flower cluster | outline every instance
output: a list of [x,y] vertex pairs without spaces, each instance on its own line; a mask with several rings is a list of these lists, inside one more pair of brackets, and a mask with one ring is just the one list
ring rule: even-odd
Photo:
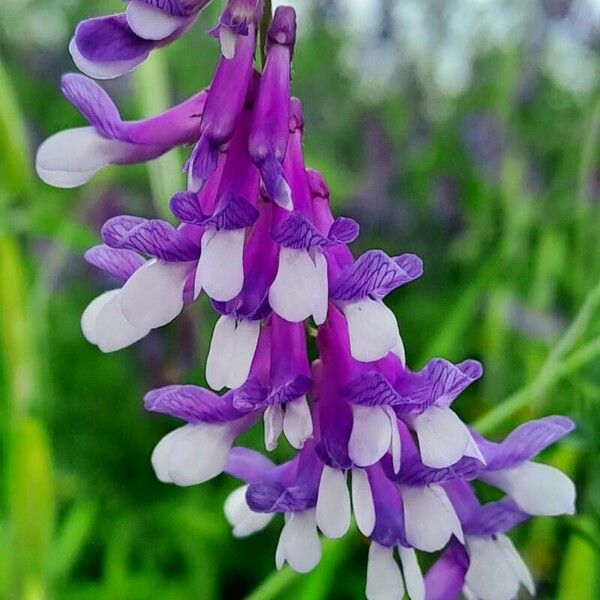
[[[366,589],[368,600],[402,598],[405,589],[411,599],[453,599],[461,593],[482,600],[511,600],[522,584],[533,593],[533,579],[505,532],[534,515],[573,514],[575,494],[572,482],[555,468],[531,461],[535,455],[573,430],[571,420],[552,416],[522,425],[499,444],[487,440],[464,424],[450,406],[457,396],[483,373],[474,359],[455,364],[436,358],[416,373],[407,368],[397,320],[383,302],[386,295],[423,274],[421,260],[411,253],[392,257],[376,249],[355,258],[348,246],[358,237],[359,226],[353,219],[332,217],[326,183],[317,171],[305,168],[302,143],[304,124],[301,102],[291,96],[290,86],[296,22],[293,8],[277,8],[265,39],[266,60],[260,73],[254,63],[262,5],[261,0],[230,0],[212,34],[220,39],[222,54],[211,86],[165,113],[143,121],[125,122],[104,90],[82,74],[63,76],[63,92],[89,122],[89,126],[60,132],[42,143],[37,156],[37,171],[47,183],[64,187],[79,186],[105,165],[147,161],[182,143],[194,145],[186,165],[188,188],[170,198],[170,208],[179,225],[127,215],[110,219],[101,229],[103,244],[88,250],[85,258],[123,283],[92,301],[81,317],[85,337],[106,353],[124,348],[172,320],[204,292],[220,316],[213,333],[206,366],[208,389],[192,385],[172,385],[151,391],[144,398],[148,410],[173,416],[185,423],[158,442],[151,459],[158,479],[182,486],[197,485],[225,471],[244,482],[226,500],[225,513],[237,537],[263,529],[277,513],[285,517],[274,560],[303,573],[315,568],[321,557],[320,533],[334,539],[348,532],[353,514],[360,533],[370,539]],[[78,26],[70,48],[78,68],[95,77],[114,77],[138,65],[155,48],[170,42],[189,28],[206,2],[197,0],[129,0],[125,14],[86,20]],[[265,443],[270,452],[283,435],[296,452],[290,461],[277,466],[259,452],[233,445],[237,437],[262,419]],[[471,486],[475,479],[504,491],[506,498],[481,506]],[[424,579],[414,550],[434,552],[447,548]],[[315,336],[318,357],[310,362],[306,336]]]

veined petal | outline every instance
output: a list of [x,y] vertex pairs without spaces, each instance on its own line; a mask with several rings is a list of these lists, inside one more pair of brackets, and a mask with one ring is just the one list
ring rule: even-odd
[[483,471],[478,478],[508,493],[521,509],[532,515],[551,516],[563,514],[574,514],[576,492],[574,484],[568,476],[552,466],[527,461],[519,466],[495,471]]
[[388,416],[381,407],[366,407],[358,405],[352,405],[353,425],[348,445],[348,453],[353,462],[358,466],[366,467],[375,463],[384,456],[390,446],[391,440],[391,428]]
[[249,485],[245,485],[234,490],[227,498],[224,504],[224,512],[228,522],[232,525],[234,537],[241,538],[246,537],[264,529],[271,521],[274,517],[274,513],[258,513],[251,510],[246,500],[246,492]]
[[352,504],[357,526],[361,533],[366,536],[370,536],[374,529],[375,525],[375,510],[373,498],[367,473],[365,470],[354,468],[352,471]]
[[470,434],[466,426],[450,408],[444,408],[433,405],[415,417],[412,424],[417,434],[421,458],[424,465],[435,468],[441,468],[449,466],[457,462],[465,453],[469,445],[471,438]]
[[165,11],[138,0],[130,0],[125,13],[128,25],[135,34],[144,39],[156,41],[165,39],[171,35],[178,29],[186,24],[188,18],[180,16],[172,15]]
[[191,268],[190,263],[166,263],[162,261],[151,260],[135,272],[123,287],[120,297],[122,314],[135,327],[152,329],[160,327],[172,321],[183,309],[183,291],[186,279]]
[[240,387],[247,379],[256,349],[260,332],[260,321],[237,320],[228,316],[222,316],[217,322],[212,337],[206,367],[206,376],[208,384],[214,389],[219,390],[226,386],[232,389]]
[[213,299],[217,301],[227,301],[237,296],[242,289],[244,280],[243,259],[243,253],[245,234],[245,228],[232,230],[206,231],[202,238],[202,249],[198,265],[198,276],[206,293]]
[[347,320],[352,356],[357,360],[363,362],[372,362],[384,357],[396,346],[399,335],[398,325],[394,314],[383,302],[368,298],[357,302],[346,304],[341,308]]
[[350,497],[344,473],[340,470],[325,465],[321,475],[316,510],[316,523],[325,536],[332,538],[342,538],[350,527],[351,514]]
[[401,600],[404,596],[404,587],[401,572],[393,556],[393,549],[384,547],[375,542],[371,542],[369,550],[367,570],[367,580],[365,593],[367,600]]

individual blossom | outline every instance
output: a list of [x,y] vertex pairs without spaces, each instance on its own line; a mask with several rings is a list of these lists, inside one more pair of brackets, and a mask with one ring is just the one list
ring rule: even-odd
[[69,46],[69,51],[77,67],[86,74],[97,79],[109,79],[117,77],[139,66],[153,50],[169,44],[188,30],[194,23],[199,13],[212,0],[127,0],[127,7],[124,13],[92,18],[79,22]]
[[38,149],[36,157],[36,171],[42,180],[55,187],[68,188],[80,186],[85,183],[102,168],[110,164],[129,164],[143,162],[157,158],[176,146],[192,142],[198,137],[198,128],[201,120],[207,93],[202,91],[179,105],[157,116],[137,121],[123,121],[117,108],[108,95],[100,86],[85,76],[74,74],[67,74],[62,77],[62,92],[88,121],[89,126],[68,129],[55,134],[44,141]]

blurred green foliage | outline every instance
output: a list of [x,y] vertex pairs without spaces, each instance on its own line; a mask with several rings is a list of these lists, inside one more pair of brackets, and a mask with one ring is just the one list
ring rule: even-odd
[[[487,368],[484,380],[456,403],[464,419],[478,422],[487,435],[500,435],[523,420],[551,413],[566,413],[578,421],[578,432],[546,458],[577,479],[580,513],[574,518],[535,520],[516,531],[516,539],[540,583],[540,598],[569,600],[598,598],[600,485],[600,246],[599,163],[600,95],[574,96],[543,75],[519,45],[478,55],[471,85],[436,111],[428,110],[420,80],[366,93],[356,72],[341,67],[346,34],[326,23],[315,8],[311,29],[302,34],[295,56],[294,93],[305,101],[307,163],[325,173],[336,211],[359,217],[364,227],[356,251],[375,246],[393,252],[415,251],[426,261],[424,278],[391,296],[413,369],[432,356],[481,359]],[[95,243],[102,220],[119,213],[154,215],[165,212],[169,194],[183,184],[178,172],[184,152],[175,152],[154,165],[107,169],[84,188],[64,191],[45,187],[34,175],[31,156],[40,140],[61,128],[82,124],[80,116],[59,96],[59,74],[72,68],[59,30],[60,44],[38,45],[34,36],[0,38],[0,374],[1,412],[0,598],[120,599],[195,598],[265,598],[363,598],[366,546],[357,539],[327,543],[322,565],[303,579],[286,570],[271,577],[278,526],[246,540],[233,540],[222,514],[222,502],[235,483],[226,476],[194,489],[172,488],[156,481],[148,460],[153,446],[174,424],[168,419],[145,414],[140,403],[146,389],[172,381],[204,383],[203,363],[215,318],[205,300],[187,309],[180,319],[128,350],[106,356],[84,342],[78,320],[87,302],[112,283],[90,270],[81,259],[82,250]],[[106,84],[127,117],[136,118],[161,109],[207,85],[219,53],[214,41],[202,34],[217,14],[213,5],[190,35],[155,58],[134,76]],[[117,2],[86,3],[72,0],[57,7],[70,29],[80,18],[116,9]],[[0,9],[4,29],[18,27],[33,2]],[[242,442],[260,447],[261,431],[253,431]],[[283,459],[289,451],[283,443],[274,456]],[[39,3],[51,15],[52,3]]]

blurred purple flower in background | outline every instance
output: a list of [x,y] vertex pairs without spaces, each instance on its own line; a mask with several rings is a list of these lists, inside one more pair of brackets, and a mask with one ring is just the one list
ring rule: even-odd
[[[406,366],[404,347],[396,317],[383,301],[388,294],[422,276],[422,260],[410,253],[393,256],[371,249],[355,259],[348,245],[358,237],[360,227],[353,219],[332,216],[327,185],[319,173],[305,166],[303,151],[304,119],[300,100],[291,97],[290,78],[296,31],[295,11],[288,6],[276,9],[265,40],[266,60],[262,72],[256,71],[254,58],[263,7],[259,0],[229,0],[213,33],[220,40],[222,56],[210,87],[161,115],[138,122],[124,122],[103,89],[82,75],[65,75],[63,92],[88,120],[91,126],[57,133],[39,147],[36,165],[41,179],[60,188],[82,185],[105,165],[149,161],[177,145],[195,144],[187,163],[188,189],[175,195],[169,204],[180,225],[128,215],[111,218],[102,228],[103,244],[88,250],[85,259],[123,283],[92,301],[81,317],[85,338],[107,353],[127,346],[172,320],[205,292],[220,317],[213,333],[206,366],[206,379],[212,390],[193,385],[172,385],[150,391],[144,399],[147,410],[173,416],[185,423],[158,442],[151,459],[159,480],[183,486],[196,485],[226,472],[245,482],[225,502],[225,513],[235,536],[245,536],[267,527],[276,513],[285,516],[274,561],[302,573],[312,570],[322,557],[319,531],[332,539],[346,535],[353,514],[359,531],[370,540],[366,584],[368,600],[401,599],[405,589],[411,599],[454,599],[461,594],[483,600],[511,600],[523,584],[533,594],[534,584],[529,571],[505,533],[533,515],[573,514],[576,490],[567,475],[531,459],[574,429],[569,418],[549,417],[522,425],[497,444],[471,430],[450,407],[454,400],[483,374],[481,364],[471,359],[455,364],[436,357],[415,373]],[[207,2],[129,1],[125,14],[85,20],[77,29],[70,49],[79,68],[98,78],[115,77],[139,65],[154,48],[170,42],[186,31]],[[297,452],[289,461],[277,466],[259,452],[234,445],[235,439],[262,419],[266,450],[274,450],[282,434]],[[480,505],[471,484],[475,479],[507,494],[501,501]],[[415,551],[436,552],[447,548],[424,580]],[[313,318],[318,358],[309,360],[306,321]]]

